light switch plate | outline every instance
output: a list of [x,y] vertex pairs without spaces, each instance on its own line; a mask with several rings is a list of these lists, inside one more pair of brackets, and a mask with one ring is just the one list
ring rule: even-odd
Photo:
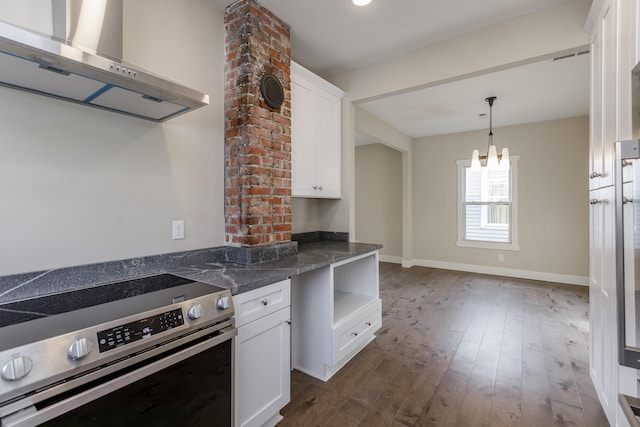
[[184,220],[174,220],[172,223],[172,231],[173,239],[176,240],[180,239],[184,239]]

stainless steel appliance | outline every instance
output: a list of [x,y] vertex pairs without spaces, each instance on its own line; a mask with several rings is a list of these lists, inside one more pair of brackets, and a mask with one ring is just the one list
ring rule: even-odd
[[[615,143],[616,242],[616,285],[618,321],[618,357],[620,365],[640,369],[640,140],[628,140]],[[632,396],[620,394],[619,401],[624,414],[631,425],[640,426],[639,418],[640,414],[640,400]]]
[[0,304],[0,426],[69,425],[154,425],[224,426],[232,424],[232,339],[237,333],[234,325],[232,297],[229,290],[167,274],[162,274],[99,286]]
[[[615,142],[615,185],[616,259],[616,307],[618,315],[618,357],[620,365],[640,369],[640,139]],[[632,71],[632,113],[634,137],[640,137],[640,63]],[[630,425],[640,427],[640,399],[619,393],[619,403]],[[636,393],[640,393],[639,386]]]
[[39,16],[50,8],[50,24],[53,34],[48,34],[25,28],[6,22],[0,23],[0,85],[125,114],[152,121],[161,122],[209,104],[209,95],[171,81],[122,60],[123,5],[121,0],[88,1],[78,0],[52,0],[36,14],[29,10],[30,4],[14,0],[8,7],[24,12],[18,16]]
[[640,261],[636,252],[640,243],[640,185],[640,180],[636,181],[640,172],[640,140],[630,140],[615,142],[616,158],[615,172],[616,176],[616,263],[617,291],[619,334],[618,340],[619,346],[619,364],[640,369],[640,349],[638,337],[640,330],[640,307],[637,303],[640,296],[640,280],[635,280],[636,272],[640,274],[640,268],[635,267],[636,261]]

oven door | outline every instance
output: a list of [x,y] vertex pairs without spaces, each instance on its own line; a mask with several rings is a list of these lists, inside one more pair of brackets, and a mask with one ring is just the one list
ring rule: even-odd
[[618,325],[618,348],[619,364],[640,370],[640,140],[617,141],[616,144],[616,246],[616,273]]
[[[237,333],[236,328],[230,327],[213,336],[205,336],[194,342],[168,345],[171,349],[140,360],[138,355],[131,356],[132,363],[108,375],[50,397],[2,419],[1,427],[20,427],[41,425],[50,426],[125,426],[132,425],[171,426],[186,425],[193,426],[232,426],[232,380],[233,376],[232,361],[232,339]],[[158,353],[157,348],[146,353]]]

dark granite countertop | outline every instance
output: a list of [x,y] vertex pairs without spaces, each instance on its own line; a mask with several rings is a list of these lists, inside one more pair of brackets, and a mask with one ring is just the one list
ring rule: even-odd
[[7,302],[115,282],[142,276],[168,272],[183,277],[230,289],[233,294],[241,293],[337,262],[369,252],[380,249],[382,245],[374,244],[352,243],[345,241],[325,240],[321,241],[299,242],[297,254],[282,257],[276,260],[250,264],[238,264],[225,261],[225,247],[219,247],[120,260],[88,265],[55,269],[0,277],[0,304]]
[[194,280],[230,289],[233,294],[241,293],[283,280],[290,277],[309,271],[324,267],[337,262],[379,249],[382,245],[333,241],[323,241],[300,244],[296,255],[288,256],[277,260],[247,265],[224,262],[209,262],[172,269],[169,273]]

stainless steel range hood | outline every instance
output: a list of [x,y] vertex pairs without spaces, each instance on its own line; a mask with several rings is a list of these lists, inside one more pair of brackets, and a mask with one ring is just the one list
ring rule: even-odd
[[[122,0],[52,0],[52,15],[54,34],[49,35],[40,33],[0,21],[0,85],[40,94],[158,122],[164,121],[208,104],[209,96],[121,61],[122,53]],[[103,6],[95,9],[97,3]]]

